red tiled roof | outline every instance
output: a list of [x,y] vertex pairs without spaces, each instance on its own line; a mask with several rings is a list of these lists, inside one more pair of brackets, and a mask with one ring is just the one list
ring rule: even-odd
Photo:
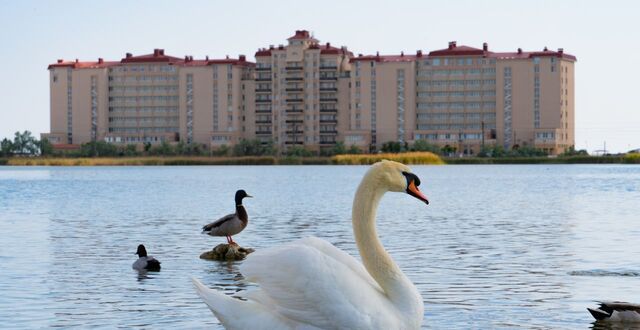
[[116,61],[103,61],[100,59],[97,61],[86,61],[82,62],[78,61],[68,61],[58,60],[57,63],[51,64],[48,67],[48,69],[59,67],[67,67],[75,69],[87,69],[100,68],[104,68],[116,65],[120,63]]
[[156,49],[153,54],[137,56],[133,56],[129,53],[125,58],[120,61],[104,61],[100,59],[96,62],[92,62],[68,61],[58,60],[57,63],[51,64],[47,67],[50,69],[57,67],[69,67],[74,69],[95,68],[103,68],[113,66],[120,64],[133,63],[158,63],[165,62],[171,65],[188,66],[203,66],[215,64],[228,64],[246,66],[254,66],[255,63],[246,61],[246,56],[240,55],[238,59],[229,58],[221,59],[209,59],[195,60],[190,56],[186,56],[182,58],[164,55],[164,49]]
[[430,57],[451,56],[480,56],[492,58],[507,59],[526,59],[536,57],[557,57],[573,61],[577,60],[575,56],[565,53],[561,48],[557,51],[551,51],[546,48],[542,51],[524,52],[520,49],[516,52],[490,52],[487,47],[486,42],[483,46],[483,49],[480,49],[462,45],[458,47],[455,41],[449,43],[449,47],[446,49],[431,51],[428,56]]
[[296,30],[294,35],[286,40],[299,39],[310,39],[312,38],[310,35],[309,31],[305,30]]
[[402,54],[398,55],[368,55],[355,57],[350,59],[350,62],[363,61],[389,62],[409,62],[414,61],[419,57],[416,55],[407,55]]
[[489,57],[493,58],[504,59],[527,59],[535,57],[556,57],[561,58],[572,61],[577,61],[577,59],[574,55],[568,54],[563,51],[552,51],[548,50],[529,52],[525,52],[520,50],[516,52],[502,52],[490,53]]
[[255,53],[255,57],[266,56],[271,56],[271,50],[267,49],[260,49]]
[[134,57],[131,53],[127,53],[125,58],[124,58],[119,62],[124,63],[140,63],[161,62],[179,62],[183,60],[177,57],[165,55],[164,53],[164,49],[154,49],[154,53],[150,54],[135,56]]
[[485,56],[489,53],[488,50],[480,49],[462,45],[463,46],[457,46],[456,42],[454,41],[449,43],[449,47],[445,49],[437,50],[429,52],[428,56],[432,57],[443,56]]

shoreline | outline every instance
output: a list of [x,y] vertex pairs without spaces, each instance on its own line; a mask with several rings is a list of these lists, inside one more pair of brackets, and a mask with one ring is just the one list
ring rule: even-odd
[[286,157],[264,156],[224,157],[191,156],[115,157],[77,158],[51,157],[22,157],[0,158],[0,166],[156,166],[239,165],[370,165],[382,159],[394,160],[410,165],[482,165],[505,164],[640,164],[640,154],[616,156],[589,156],[549,157],[515,157],[493,158],[469,157],[463,158],[439,157],[430,153],[421,152],[419,153],[382,154],[345,155],[326,157]]

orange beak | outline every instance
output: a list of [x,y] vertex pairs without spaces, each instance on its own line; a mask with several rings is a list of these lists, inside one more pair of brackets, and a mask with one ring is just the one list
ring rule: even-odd
[[411,180],[408,187],[407,188],[407,193],[424,202],[425,202],[428,206],[429,202],[426,196],[418,189],[413,180]]

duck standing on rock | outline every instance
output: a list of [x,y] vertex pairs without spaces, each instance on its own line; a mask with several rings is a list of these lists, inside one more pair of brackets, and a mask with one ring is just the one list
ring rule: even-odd
[[140,258],[133,263],[132,268],[139,271],[160,271],[161,267],[160,262],[153,257],[148,255],[144,245],[140,244],[137,249],[136,253]]
[[236,209],[235,213],[229,214],[211,223],[204,226],[202,232],[212,236],[226,236],[228,244],[237,244],[233,241],[232,236],[237,234],[244,230],[248,223],[248,215],[245,208],[242,204],[242,200],[246,197],[252,197],[243,190],[238,190],[235,194],[235,199]]

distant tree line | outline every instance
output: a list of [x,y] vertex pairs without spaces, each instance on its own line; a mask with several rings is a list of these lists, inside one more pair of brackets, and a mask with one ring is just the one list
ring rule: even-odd
[[[145,143],[141,148],[133,144],[123,145],[110,144],[104,141],[95,141],[82,144],[78,150],[56,151],[47,139],[37,140],[30,131],[16,132],[13,139],[4,138],[0,143],[0,157],[23,156],[52,156],[85,157],[116,157],[153,156],[275,156],[279,155],[291,157],[331,156],[345,154],[360,154],[364,151],[355,145],[348,147],[342,142],[338,141],[331,148],[323,149],[318,153],[297,145],[292,146],[281,152],[272,140],[264,142],[257,139],[243,139],[238,143],[231,147],[223,145],[213,149],[204,144],[178,142],[174,145],[164,141],[156,145]],[[459,152],[454,146],[446,145],[442,147],[430,143],[425,140],[417,140],[411,146],[407,142],[389,141],[384,143],[379,151],[387,153],[398,153],[418,151],[425,151],[444,156],[452,156]],[[543,150],[527,146],[515,146],[508,150],[502,146],[484,146],[476,157],[539,157],[548,155]],[[572,146],[560,156],[588,156],[587,150],[575,150]]]
[[31,156],[48,155],[53,152],[52,146],[47,139],[39,140],[34,137],[30,131],[19,132],[15,132],[13,140],[5,138],[0,141],[0,157],[23,156]]

